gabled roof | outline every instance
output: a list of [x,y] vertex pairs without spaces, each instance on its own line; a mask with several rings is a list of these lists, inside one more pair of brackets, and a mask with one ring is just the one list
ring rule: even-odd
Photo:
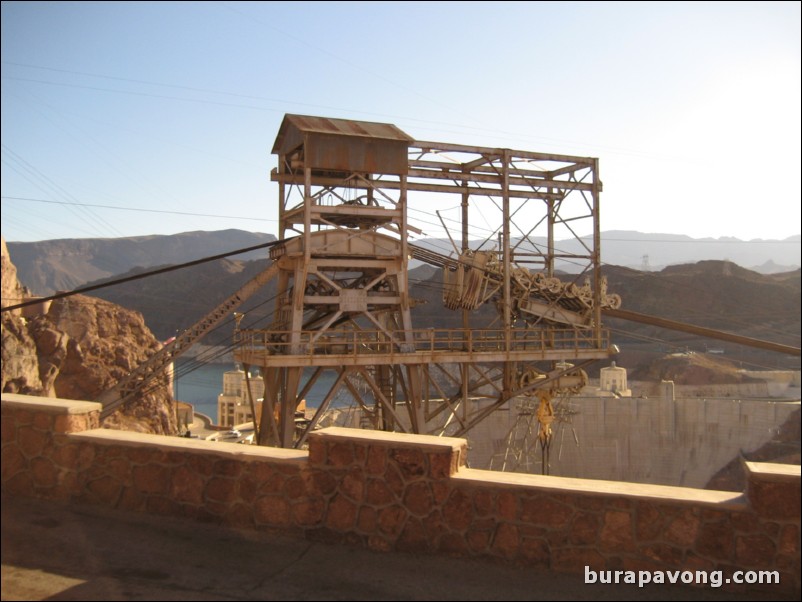
[[281,148],[287,132],[292,128],[303,134],[308,133],[313,133],[393,141],[412,142],[414,139],[394,125],[390,124],[302,115],[286,114],[283,120],[273,147],[272,153],[277,153]]

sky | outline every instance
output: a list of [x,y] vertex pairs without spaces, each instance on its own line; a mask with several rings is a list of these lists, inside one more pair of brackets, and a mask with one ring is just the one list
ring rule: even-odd
[[277,158],[269,153],[285,112],[393,123],[416,139],[600,157],[602,229],[681,234],[698,238],[783,239],[800,233],[801,178],[800,135],[800,3],[796,2],[531,2],[2,2],[2,234],[7,241],[132,236],[233,228],[277,234],[277,187],[268,178]]

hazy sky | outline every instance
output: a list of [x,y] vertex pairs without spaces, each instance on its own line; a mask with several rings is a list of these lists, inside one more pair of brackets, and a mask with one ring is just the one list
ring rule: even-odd
[[[7,240],[126,236],[233,228],[276,233],[277,189],[268,179],[276,160],[270,151],[283,115],[288,112],[394,123],[417,139],[600,157],[602,229],[687,234],[696,237],[783,238],[800,233],[800,72],[800,2],[696,3],[505,3],[125,2],[2,2],[2,233]],[[82,207],[75,204],[121,206],[130,210]]]

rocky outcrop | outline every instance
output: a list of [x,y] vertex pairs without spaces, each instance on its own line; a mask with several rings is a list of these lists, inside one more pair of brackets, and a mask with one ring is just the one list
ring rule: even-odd
[[[94,400],[162,346],[148,329],[141,314],[100,299],[77,295],[54,301],[47,313],[26,319],[12,311],[2,313],[2,391],[69,399]],[[143,432],[170,434],[177,432],[175,409],[169,378],[165,375],[145,388],[141,395],[104,421],[103,426]],[[23,294],[3,245],[3,301]]]
[[[28,331],[25,320],[21,316],[21,309],[7,311],[2,313],[2,391],[38,394],[43,388],[39,375],[39,369],[35,343]],[[18,281],[16,268],[10,260],[5,240],[2,238],[2,253],[0,257],[0,265],[2,269],[2,308],[20,303],[27,294]]]
[[677,385],[692,385],[699,386],[703,385],[757,383],[761,381],[746,374],[730,361],[699,353],[690,352],[665,355],[635,369],[630,376],[632,380],[646,381],[656,383],[667,380],[671,380]]

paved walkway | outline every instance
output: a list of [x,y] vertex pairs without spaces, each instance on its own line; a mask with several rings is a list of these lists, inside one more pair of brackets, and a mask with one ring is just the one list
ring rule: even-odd
[[191,522],[76,505],[66,505],[2,496],[2,600],[580,600],[769,600],[777,597],[729,593],[711,589],[697,589],[673,585],[639,588],[633,585],[585,585],[582,576],[550,573],[485,561],[459,559],[430,555],[384,554],[351,547],[323,544],[247,531],[238,531]]

